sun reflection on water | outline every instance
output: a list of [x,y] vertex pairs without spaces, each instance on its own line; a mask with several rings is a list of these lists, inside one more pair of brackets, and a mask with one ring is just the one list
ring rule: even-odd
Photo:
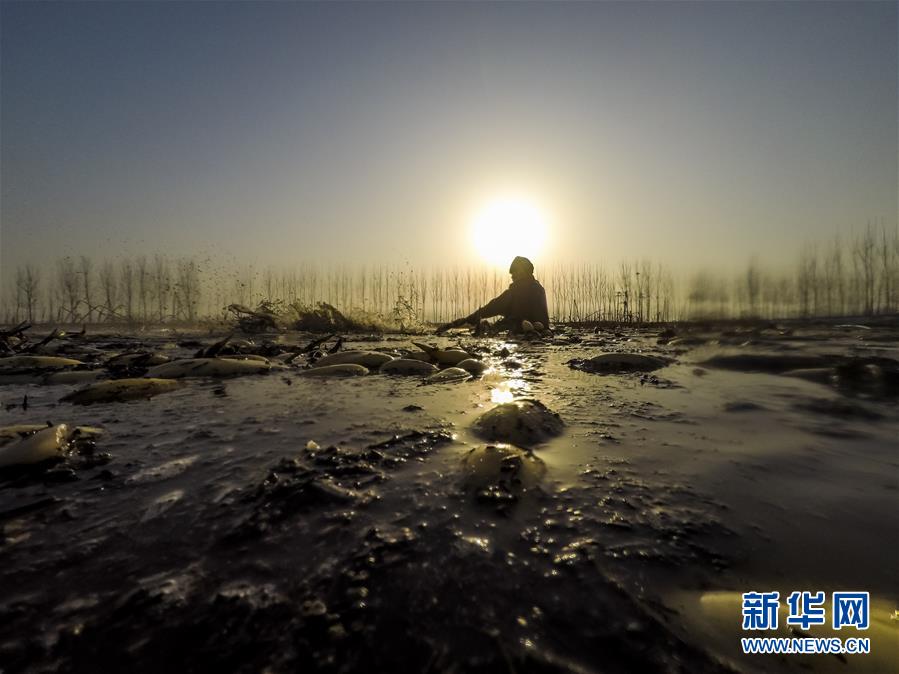
[[512,402],[517,396],[519,397],[528,391],[529,387],[528,383],[521,379],[505,379],[497,382],[491,389],[491,402],[498,404]]
[[491,402],[498,404],[512,402],[514,398],[514,394],[509,390],[504,390],[497,388],[491,389]]

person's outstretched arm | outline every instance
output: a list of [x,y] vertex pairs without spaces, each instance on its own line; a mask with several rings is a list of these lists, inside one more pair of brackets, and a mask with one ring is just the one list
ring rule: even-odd
[[508,313],[511,297],[511,292],[508,288],[507,290],[468,316],[438,326],[435,332],[439,334],[449,329],[459,327],[468,324],[477,324],[480,320]]

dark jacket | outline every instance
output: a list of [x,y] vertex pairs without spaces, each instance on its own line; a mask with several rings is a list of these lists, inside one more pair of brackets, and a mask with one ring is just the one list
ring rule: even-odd
[[476,323],[480,320],[500,315],[511,324],[520,324],[521,320],[538,321],[545,327],[549,326],[548,311],[545,290],[532,275],[530,278],[513,282],[507,290],[484,306],[473,313],[465,319],[465,323]]

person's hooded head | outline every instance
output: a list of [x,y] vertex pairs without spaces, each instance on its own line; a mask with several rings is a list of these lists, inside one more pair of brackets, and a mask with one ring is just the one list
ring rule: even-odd
[[516,256],[510,265],[509,272],[512,277],[513,282],[518,280],[527,278],[533,275],[534,267],[531,261],[524,257]]

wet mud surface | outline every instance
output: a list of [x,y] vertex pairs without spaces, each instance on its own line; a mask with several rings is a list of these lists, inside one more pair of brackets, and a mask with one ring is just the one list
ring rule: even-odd
[[[36,362],[0,363],[1,427],[23,426],[11,442],[23,442],[47,423],[103,430],[70,437],[56,459],[0,468],[0,671],[479,672],[567,672],[888,671],[899,665],[899,621],[888,619],[899,606],[899,385],[899,328],[807,325],[748,329],[568,330],[535,340],[468,337],[412,338],[447,351],[441,370],[460,362],[459,347],[480,362],[444,379],[408,363],[393,366],[412,375],[379,374],[377,357],[367,356],[369,374],[343,364],[329,376],[306,376],[308,334],[236,338],[215,349],[222,335],[156,333],[59,338],[34,355],[80,360],[48,371]],[[872,655],[840,659],[830,656],[742,656],[739,593],[752,590],[869,590],[872,598]],[[97,380],[141,379],[170,360],[202,357],[217,359],[193,365],[214,376],[192,376],[125,402],[81,404],[61,400]],[[425,354],[405,336],[344,337],[342,348],[421,360]],[[222,356],[267,358],[270,365],[229,366]]]

